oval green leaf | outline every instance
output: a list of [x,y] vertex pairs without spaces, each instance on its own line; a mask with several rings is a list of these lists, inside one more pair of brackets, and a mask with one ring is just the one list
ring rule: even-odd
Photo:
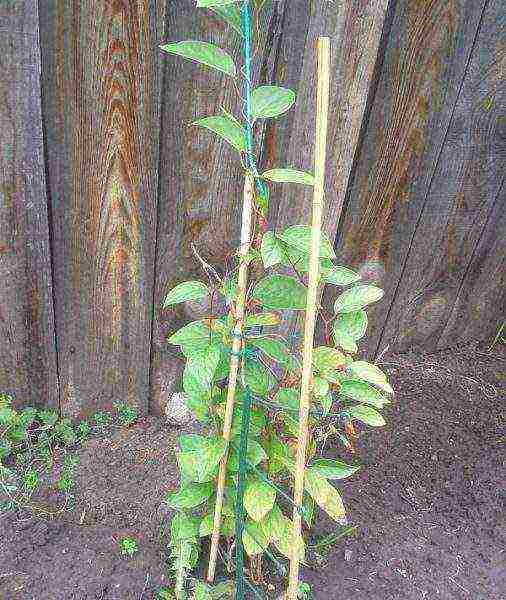
[[369,406],[363,405],[359,405],[346,409],[352,419],[358,420],[366,424],[377,427],[386,425],[386,422],[382,415],[375,409]]
[[276,499],[276,491],[271,485],[257,478],[252,477],[247,480],[244,496],[244,508],[253,521],[257,522],[263,519],[273,507]]
[[260,280],[256,285],[253,291],[252,296],[260,301],[264,308],[277,309],[284,310],[282,309],[303,310],[306,308],[306,287],[295,279],[291,277],[283,275],[271,275]]
[[177,509],[193,508],[203,503],[211,497],[214,491],[214,487],[213,483],[195,483],[182,486],[181,489],[167,494],[166,501],[169,507]]
[[180,445],[181,451],[177,455],[177,459],[181,473],[184,477],[190,481],[200,483],[204,483],[212,480],[216,474],[218,464],[225,452],[227,445],[225,440],[221,436],[207,437],[193,434],[180,436]]
[[333,326],[333,336],[335,345],[350,353],[357,353],[358,349],[357,345],[355,341],[351,335],[346,331],[339,328],[338,324],[334,323]]
[[243,152],[246,147],[246,136],[243,127],[234,120],[225,115],[220,116],[215,116],[205,117],[196,121],[191,125],[197,125],[213,132],[223,139],[239,152]]
[[327,283],[339,286],[346,286],[350,284],[355,283],[361,279],[361,275],[346,267],[333,265],[331,271],[324,274],[323,280]]
[[326,459],[317,459],[311,463],[311,469],[323,477],[332,480],[337,480],[349,477],[358,471],[362,467],[350,465],[340,460]]
[[270,358],[271,358],[282,364],[291,363],[289,349],[284,343],[276,339],[264,337],[252,338],[254,337],[248,339],[249,344],[259,349]]
[[197,281],[187,281],[189,282],[184,282],[174,287],[166,296],[163,303],[162,308],[166,308],[171,305],[191,300],[201,300],[206,297],[209,292],[208,288],[204,283]]
[[253,120],[260,118],[269,118],[276,117],[286,112],[291,108],[295,101],[296,96],[295,92],[289,89],[276,86],[261,86],[254,89],[252,93],[252,116]]
[[289,168],[279,168],[275,169],[269,170],[262,174],[262,178],[275,182],[282,183],[294,183],[312,186],[314,185],[314,176],[309,173]]
[[373,285],[365,284],[360,284],[346,290],[336,299],[334,306],[334,313],[346,313],[358,311],[366,306],[378,301],[382,298],[384,294],[383,290]]
[[[307,226],[297,225],[287,228],[276,236],[291,247],[292,247],[303,253],[310,254],[311,244],[312,228]],[[321,237],[320,250],[319,257],[329,259],[335,258],[335,254],[331,243],[328,237],[322,232]]]
[[374,406],[381,409],[385,404],[390,404],[390,400],[384,396],[381,392],[366,382],[352,379],[348,379],[341,382],[339,393],[343,397]]
[[352,337],[356,341],[364,337],[367,329],[368,321],[367,315],[364,309],[352,312],[339,314],[334,321],[334,328],[339,330],[341,332],[346,333]]
[[192,40],[193,41],[183,41],[161,45],[160,48],[166,52],[191,60],[215,69],[232,77],[236,78],[236,67],[230,55],[222,49],[212,43]]
[[283,250],[276,237],[272,231],[268,231],[262,236],[261,251],[262,260],[265,269],[269,268],[278,264],[283,260],[284,256]]
[[357,378],[373,384],[390,394],[394,393],[393,389],[388,382],[386,376],[377,366],[366,361],[354,361],[347,366],[347,371],[353,376]]

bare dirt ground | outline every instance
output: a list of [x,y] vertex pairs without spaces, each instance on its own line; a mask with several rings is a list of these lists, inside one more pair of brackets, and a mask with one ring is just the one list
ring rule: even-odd
[[[506,352],[497,350],[491,357],[475,346],[428,355],[417,353],[383,357],[382,367],[389,372],[396,394],[385,429],[369,430],[360,439],[357,457],[366,467],[348,482],[340,482],[351,524],[359,526],[355,534],[339,542],[326,557],[309,552],[303,578],[312,585],[315,600],[502,600],[506,598],[506,522],[504,508],[504,444],[506,437],[502,417],[506,371]],[[161,528],[169,519],[163,500],[167,491],[178,483],[174,455],[179,431],[150,416],[129,429],[118,429],[112,436],[92,438],[79,452],[80,462],[76,469],[75,509],[52,517],[35,516],[27,511],[2,514],[0,521],[0,600],[150,600],[158,587],[168,584]],[[126,534],[139,541],[139,552],[131,558],[121,556],[116,541]],[[35,503],[52,511],[59,493],[47,487],[35,497]],[[320,536],[337,531],[335,525],[320,513],[316,530]],[[275,594],[264,591],[265,598]]]

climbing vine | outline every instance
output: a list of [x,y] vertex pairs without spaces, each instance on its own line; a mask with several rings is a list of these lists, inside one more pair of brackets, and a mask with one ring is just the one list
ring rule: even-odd
[[[169,337],[167,342],[178,347],[187,361],[181,381],[188,407],[207,430],[205,435],[181,435],[177,457],[180,473],[180,488],[168,494],[167,502],[176,512],[172,519],[169,544],[177,599],[185,598],[188,578],[198,561],[202,540],[212,535],[218,513],[222,556],[227,567],[242,579],[243,567],[242,548],[249,559],[247,584],[257,596],[255,584],[262,582],[262,559],[270,559],[281,574],[286,573],[283,557],[288,558],[296,551],[303,559],[306,547],[304,536],[293,540],[292,520],[287,516],[295,467],[301,372],[301,353],[280,329],[282,312],[306,310],[311,227],[295,224],[278,232],[267,225],[271,185],[276,185],[313,186],[314,175],[286,165],[258,173],[253,133],[259,120],[281,117],[294,106],[296,95],[292,90],[273,85],[251,86],[252,10],[257,22],[263,1],[197,0],[197,7],[212,11],[230,25],[231,35],[242,37],[244,65],[239,70],[228,51],[204,41],[182,41],[161,45],[162,51],[194,61],[224,74],[235,89],[244,88],[242,114],[234,115],[222,108],[218,114],[201,116],[194,124],[215,134],[236,151],[252,201],[251,229],[245,250],[243,242],[236,255],[233,267],[222,277],[198,255],[208,277],[203,281],[187,281],[175,286],[165,296],[161,307],[165,309],[180,303],[211,299],[210,306],[228,306],[225,314],[212,314],[184,326]],[[365,336],[368,323],[366,308],[383,297],[382,289],[362,281],[358,272],[337,263],[332,241],[323,234],[319,257],[319,282],[341,288],[330,315],[319,309],[325,328],[325,343],[313,349],[312,403],[302,516],[308,531],[312,527],[318,508],[342,525],[346,524],[346,510],[336,482],[354,475],[361,467],[351,460],[362,425],[377,427],[386,424],[380,411],[391,402],[393,391],[385,375],[377,366],[360,358],[358,343]],[[237,380],[233,387],[233,412],[228,436],[226,419],[232,362],[234,357],[240,364]],[[256,277],[242,291],[238,274],[245,264]],[[226,467],[223,500],[216,511],[220,464]],[[339,446],[341,458],[324,458],[328,445]],[[203,598],[212,598],[212,588],[202,583],[199,588]],[[242,220],[248,224],[245,201]],[[242,310],[241,290],[244,298],[244,316]]]

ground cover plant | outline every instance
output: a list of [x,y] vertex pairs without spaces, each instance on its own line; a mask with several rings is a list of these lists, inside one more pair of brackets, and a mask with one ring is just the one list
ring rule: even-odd
[[[182,282],[165,294],[163,309],[184,302],[210,300],[210,315],[188,324],[170,336],[169,343],[179,347],[187,362],[181,381],[188,407],[208,429],[205,435],[181,435],[178,457],[181,483],[179,489],[168,494],[167,503],[177,511],[171,520],[170,544],[176,599],[185,598],[189,574],[198,562],[203,538],[211,537],[211,560],[218,526],[223,543],[220,554],[229,571],[241,572],[243,547],[249,559],[248,575],[252,583],[262,583],[262,560],[267,557],[281,573],[287,572],[281,557],[291,558],[295,551],[303,560],[306,544],[304,536],[293,540],[291,519],[287,517],[295,468],[301,373],[300,353],[279,329],[282,312],[306,310],[311,227],[296,224],[279,231],[269,227],[267,220],[271,184],[291,184],[295,194],[299,185],[313,186],[314,175],[285,165],[259,173],[253,134],[258,120],[283,116],[295,103],[295,92],[279,86],[265,84],[252,89],[251,59],[252,47],[251,10],[256,24],[264,2],[198,0],[197,7],[217,12],[243,40],[244,65],[239,69],[227,51],[208,42],[187,40],[162,45],[162,50],[224,73],[236,91],[242,83],[244,114],[234,115],[222,106],[218,114],[201,116],[193,125],[209,130],[234,148],[244,170],[245,184],[241,241],[233,267],[222,277],[197,254],[207,280]],[[358,273],[337,263],[332,241],[323,235],[319,255],[319,282],[343,288],[335,300],[333,315],[318,309],[325,326],[325,342],[313,349],[312,405],[305,477],[305,491],[301,514],[309,531],[320,508],[338,523],[346,526],[346,510],[335,481],[351,477],[361,466],[347,460],[324,457],[327,444],[340,444],[343,453],[352,454],[362,426],[382,427],[386,422],[380,411],[391,402],[393,391],[384,372],[374,364],[360,359],[358,345],[368,329],[366,308],[383,297],[382,289],[362,281]],[[213,598],[213,589],[201,582],[198,598]],[[215,314],[213,307],[228,306],[225,314]],[[308,597],[309,591],[302,583],[299,596]],[[208,581],[213,580],[214,568],[209,566]],[[256,273],[254,281],[248,281],[248,271]],[[249,582],[253,594],[259,591]]]
[[[8,394],[0,393],[0,490],[2,497],[0,504],[0,512],[28,508],[43,517],[51,518],[65,511],[73,510],[75,499],[73,492],[74,484],[73,472],[78,462],[76,449],[87,441],[92,433],[104,433],[113,426],[126,427],[136,422],[138,416],[136,407],[123,402],[113,402],[114,413],[102,411],[92,415],[90,419],[84,419],[73,423],[69,417],[60,417],[56,410],[26,407],[19,411],[13,408],[13,398]],[[41,484],[41,475],[51,471],[55,463],[55,453],[57,449],[63,453],[62,464],[56,486],[57,490],[63,493],[63,502],[57,510],[50,512],[32,503],[32,496]]]

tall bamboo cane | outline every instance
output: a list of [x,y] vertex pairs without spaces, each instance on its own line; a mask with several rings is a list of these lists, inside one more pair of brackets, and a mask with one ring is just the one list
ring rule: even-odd
[[297,600],[300,561],[297,541],[301,536],[302,523],[300,511],[303,499],[304,477],[308,436],[308,420],[309,416],[312,370],[313,343],[318,299],[318,283],[319,255],[324,196],[324,182],[328,117],[330,68],[330,38],[321,36],[317,41],[317,102],[315,156],[315,180],[313,202],[311,244],[305,326],[299,419],[299,426],[294,493],[293,528],[293,552],[291,557],[288,593],[288,600]]
[[[252,78],[251,68],[252,58],[251,8],[249,0],[243,0],[241,7],[241,19],[244,37],[245,112],[246,122],[246,165],[249,170],[246,174],[244,187],[242,216],[241,243],[239,251],[240,263],[238,274],[238,283],[236,295],[235,316],[236,320],[233,332],[233,338],[223,432],[223,437],[229,445],[240,359],[239,354],[242,348],[242,338],[245,314],[245,308],[248,274],[248,262],[245,258],[249,252],[251,244],[254,194],[254,179],[252,173],[256,173],[253,155],[252,124],[252,86],[251,82]],[[207,577],[208,582],[212,582],[214,578],[220,534],[228,452],[228,448],[220,462],[217,486],[217,491]]]

